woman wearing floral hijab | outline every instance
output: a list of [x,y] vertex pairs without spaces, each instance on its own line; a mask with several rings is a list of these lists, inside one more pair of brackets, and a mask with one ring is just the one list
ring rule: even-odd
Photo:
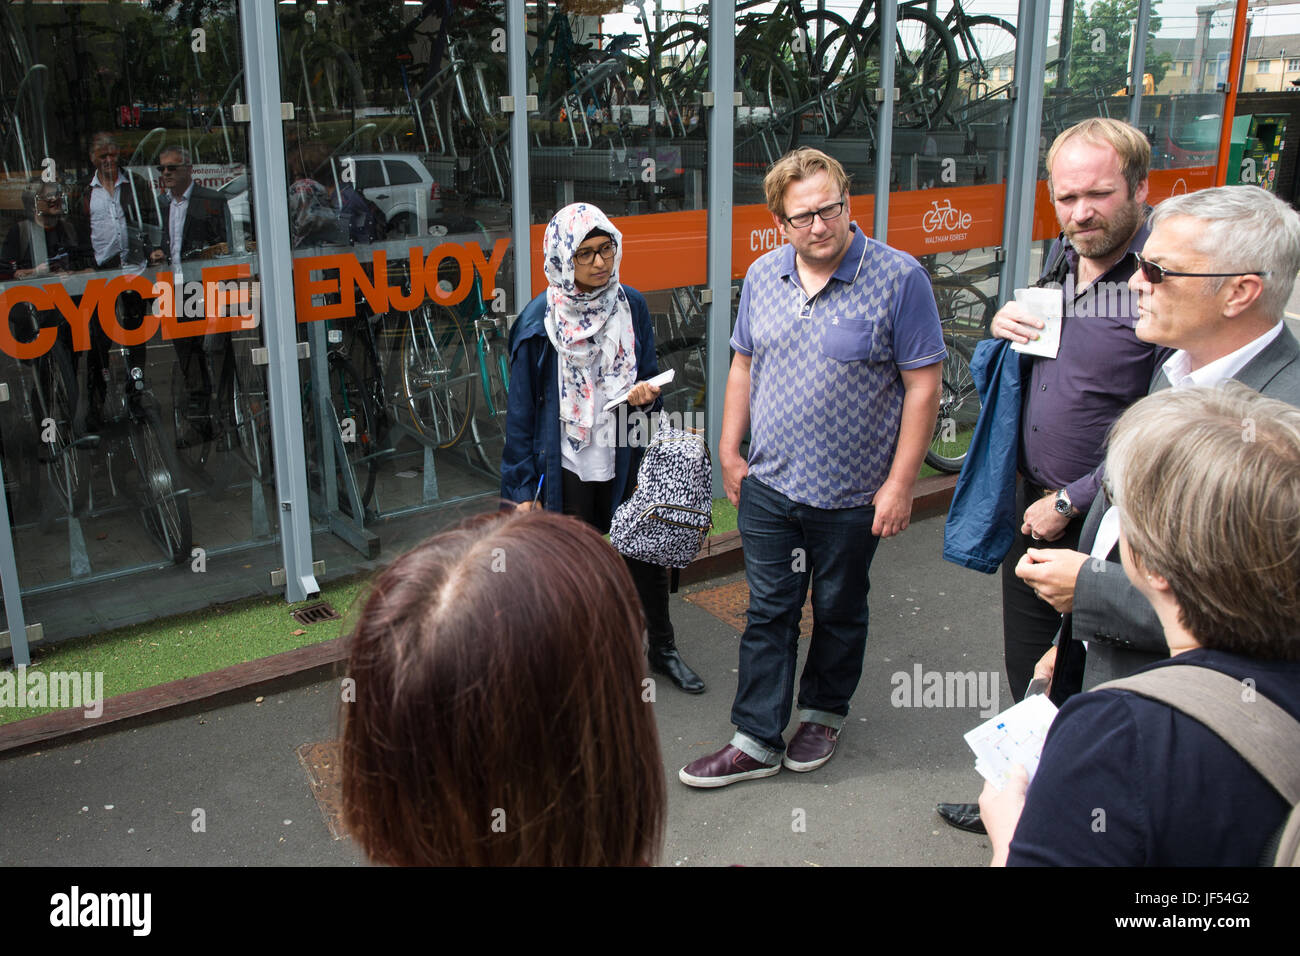
[[[521,509],[538,508],[575,515],[606,534],[615,508],[630,494],[642,450],[627,439],[629,415],[602,411],[609,400],[625,394],[633,411],[651,412],[660,407],[659,389],[645,381],[658,373],[651,317],[643,295],[618,281],[622,253],[621,234],[597,207],[577,202],[558,211],[544,235],[544,266],[549,288],[527,305],[511,331],[511,370],[501,495]],[[668,569],[624,557],[646,612],[651,667],[688,693],[702,693],[706,685],[680,658],[668,615]]]

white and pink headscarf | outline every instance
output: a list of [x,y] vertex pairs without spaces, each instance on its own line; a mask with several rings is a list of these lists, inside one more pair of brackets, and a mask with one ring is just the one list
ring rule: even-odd
[[[600,209],[590,204],[576,203],[559,210],[547,226],[544,237],[544,268],[548,283],[545,325],[548,337],[560,358],[559,414],[564,435],[575,452],[589,444],[598,411],[594,399],[594,384],[598,378],[608,399],[628,391],[635,383],[637,373],[633,324],[628,299],[618,280],[622,254],[622,236]],[[575,283],[575,251],[593,230],[607,232],[618,246],[607,285],[588,293],[580,292]]]

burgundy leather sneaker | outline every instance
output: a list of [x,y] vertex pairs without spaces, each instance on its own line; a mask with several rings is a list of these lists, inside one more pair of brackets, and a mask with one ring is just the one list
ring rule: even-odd
[[741,781],[774,775],[780,771],[780,764],[763,764],[729,743],[719,751],[694,761],[679,771],[679,778],[685,785],[701,788],[717,788]]
[[824,725],[810,722],[802,722],[793,738],[789,742],[782,761],[786,768],[799,772],[807,772],[818,768],[827,762],[835,752],[839,731]]

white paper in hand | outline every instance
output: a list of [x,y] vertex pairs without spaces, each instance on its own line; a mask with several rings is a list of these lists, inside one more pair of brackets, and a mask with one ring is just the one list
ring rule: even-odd
[[1025,699],[964,735],[966,741],[976,755],[976,770],[1000,790],[1004,789],[1013,766],[1018,763],[1025,768],[1031,780],[1036,772],[1046,734],[1058,710],[1045,695],[1037,694]]
[[1039,338],[1027,344],[1012,343],[1011,348],[1017,352],[1055,359],[1059,351],[1063,306],[1063,290],[1050,288],[1031,288],[1014,290],[1015,301],[1031,314],[1045,323],[1045,327],[1039,331]]
[[[675,374],[675,369],[670,369],[662,373],[647,380],[647,384],[661,388],[665,385],[670,383],[674,380]],[[609,401],[604,405],[603,410],[608,411],[614,408],[625,401],[631,392],[630,388],[628,391]]]

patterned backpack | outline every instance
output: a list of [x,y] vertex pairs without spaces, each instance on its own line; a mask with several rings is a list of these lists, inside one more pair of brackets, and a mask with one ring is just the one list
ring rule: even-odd
[[631,497],[617,508],[611,523],[610,537],[613,545],[621,554],[649,563],[674,568],[684,568],[694,559],[712,525],[712,470],[707,444],[702,436],[694,432],[670,427],[667,416],[661,413],[657,430],[646,450],[638,471],[637,484]]

